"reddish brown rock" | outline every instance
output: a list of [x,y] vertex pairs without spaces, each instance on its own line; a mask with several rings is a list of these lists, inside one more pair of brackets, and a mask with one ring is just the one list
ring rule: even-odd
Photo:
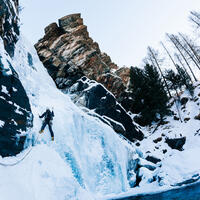
[[[117,92],[122,91],[122,92],[126,89],[124,85],[120,83],[122,82],[121,78],[110,73],[106,73],[108,74],[103,74],[97,77],[96,81],[102,83],[102,84],[107,86],[105,87],[114,94],[114,96],[118,97],[119,95],[119,93]],[[115,89],[117,88],[118,90]]]
[[116,72],[116,74],[120,77],[121,77],[122,80],[125,85],[127,85],[130,79],[130,68],[126,67],[121,67],[123,68],[119,68]]
[[98,43],[94,42],[89,36],[89,34],[87,30],[87,26],[83,25],[83,20],[79,14],[73,14],[64,17],[60,19],[58,25],[54,22],[45,28],[45,34],[43,38],[39,40],[35,47],[38,53],[40,59],[56,83],[58,87],[63,89],[69,87],[74,84],[77,80],[83,76],[85,76],[90,79],[95,80],[101,83],[118,98],[124,91],[129,80],[129,69],[125,68],[119,69],[119,67],[111,61],[110,57],[106,53],[102,53],[99,47]]

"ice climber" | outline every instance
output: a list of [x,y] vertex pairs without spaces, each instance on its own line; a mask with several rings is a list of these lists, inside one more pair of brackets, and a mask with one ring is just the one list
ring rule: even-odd
[[54,141],[54,134],[52,128],[52,121],[54,116],[54,112],[47,108],[45,112],[40,116],[38,117],[42,118],[45,117],[40,131],[39,132],[39,133],[43,133],[44,129],[45,129],[46,125],[48,125],[51,136],[52,141]]

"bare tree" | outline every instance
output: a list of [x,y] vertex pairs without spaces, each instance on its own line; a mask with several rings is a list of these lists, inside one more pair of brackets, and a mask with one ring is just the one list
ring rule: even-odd
[[191,49],[188,49],[188,45],[187,44],[183,44],[179,38],[178,36],[172,35],[173,39],[176,41],[179,46],[186,54],[186,55],[190,56],[189,57],[198,68],[200,71],[200,67],[193,54],[191,51]]
[[[173,97],[175,102],[175,104],[179,118],[181,123],[183,122],[182,120],[181,113],[179,108],[180,98],[178,94],[177,88],[174,84],[172,80],[171,82],[173,86],[174,91],[175,90],[177,98]],[[171,55],[166,47],[163,43],[164,42],[160,42],[162,46],[168,55],[173,64],[174,64],[175,68],[177,68],[177,65]],[[175,74],[174,75],[175,77]]]
[[[180,57],[176,52],[174,55],[184,70],[187,74],[191,81],[192,83],[192,80],[188,72],[187,71],[187,70],[184,65]],[[177,67],[176,66],[176,68],[177,68]]]
[[189,18],[192,23],[198,28],[200,28],[200,13],[195,11],[191,11],[190,14]]
[[176,36],[172,34],[171,36],[175,42],[176,42],[180,49],[181,48],[186,54],[186,55],[190,56],[189,57],[198,68],[200,71],[200,66],[199,65],[194,58],[193,54],[191,52],[187,47],[187,46],[181,43],[181,41],[178,36]]
[[176,64],[171,55],[166,47],[163,42],[160,42],[162,46],[168,55],[170,59],[176,68]]
[[[162,46],[168,55],[173,64],[174,64],[175,68],[177,68],[177,65],[173,58],[166,47],[163,43],[164,42],[160,42]],[[186,73],[188,76],[188,78],[189,76],[191,81],[192,81],[190,76],[187,71],[179,56],[180,55],[176,54],[174,55],[178,58],[177,59],[183,68],[183,69]]]
[[197,79],[194,74],[191,68],[189,63],[186,58],[183,52],[181,51],[184,50],[180,47],[180,43],[178,39],[173,35],[166,34],[166,35],[170,40],[175,47],[178,51],[184,60],[190,71],[195,81],[197,81]]
[[165,85],[166,88],[170,98],[172,98],[172,96],[169,89],[167,82],[163,74],[159,63],[158,54],[153,48],[149,47],[147,48],[148,52],[148,57],[152,64],[154,66],[158,68],[162,77],[164,81]]
[[180,88],[179,82],[179,78],[171,68],[170,70],[166,70],[165,75],[166,80],[170,83],[169,84],[170,89],[175,90],[176,94],[176,98],[174,95],[173,97],[176,107],[179,118],[182,123],[182,119],[180,109],[179,110],[180,98],[178,92],[178,88]]
[[194,40],[193,42],[190,38],[189,40],[189,37],[182,35],[184,34],[179,33],[180,36],[186,44],[192,53],[193,53],[194,57],[199,64],[200,62],[200,58],[198,54],[199,50],[198,44],[197,46],[194,42]]

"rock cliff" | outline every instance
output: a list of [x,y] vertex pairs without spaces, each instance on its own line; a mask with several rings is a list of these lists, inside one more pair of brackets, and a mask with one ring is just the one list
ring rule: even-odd
[[0,116],[0,155],[4,157],[7,156],[12,156],[17,154],[21,152],[24,148],[24,142],[25,144],[27,134],[26,133],[31,126],[32,128],[32,118],[33,118],[30,107],[29,100],[23,87],[19,79],[17,74],[9,62],[5,63],[2,62],[2,57],[0,57],[0,111],[1,109]]
[[35,45],[37,51],[40,59],[60,89],[67,88],[73,85],[77,80],[83,76],[85,76],[102,84],[118,98],[124,91],[126,87],[128,80],[127,74],[127,70],[118,70],[118,66],[112,62],[109,56],[105,53],[101,52],[97,43],[93,41],[88,32],[87,27],[83,24],[83,20],[79,14],[73,14],[64,17],[60,19],[58,25],[54,22],[45,28],[45,34],[43,38]]
[[16,42],[17,42],[19,34],[19,27],[18,22],[19,20],[18,15],[18,11],[19,7],[18,0],[9,0],[3,1],[5,0],[0,0],[0,36],[3,40],[5,49],[11,57],[14,55],[14,47]]
[[123,100],[124,95],[129,79],[129,68],[120,68],[112,62],[109,56],[105,53],[101,52],[97,43],[93,41],[88,32],[87,27],[83,24],[83,20],[79,14],[72,14],[59,19],[59,23],[53,23],[45,28],[45,34],[43,38],[39,40],[35,47],[40,59],[45,67],[47,68],[48,72],[55,82],[58,88],[63,90],[63,92],[70,91],[72,99],[74,102],[89,109],[94,110],[97,114],[101,116],[101,120],[108,124],[117,132],[122,134],[127,138],[132,141],[136,139],[143,140],[143,133],[136,127],[131,118],[117,101]]
[[[132,121],[131,117],[127,114],[125,110],[116,100],[116,99],[113,94],[108,91],[102,84],[100,84],[93,80],[91,80],[85,77],[83,77],[77,81],[69,90],[70,91],[71,97],[75,104],[85,107],[92,111],[92,112],[88,111],[84,109],[90,115],[97,117],[110,126],[118,133],[121,134],[127,138],[131,141],[135,141],[135,139],[140,140],[144,139],[143,138],[143,134]],[[94,112],[98,114],[99,115],[94,115]]]
[[19,153],[23,150],[26,139],[28,129],[32,127],[32,120],[33,118],[30,105],[29,100],[22,84],[17,73],[14,69],[10,61],[14,54],[15,46],[16,41],[17,43],[19,33],[18,20],[18,1],[16,0],[10,1],[12,0],[0,0],[0,59],[0,118],[0,155],[4,157],[7,156],[11,156],[15,155]]

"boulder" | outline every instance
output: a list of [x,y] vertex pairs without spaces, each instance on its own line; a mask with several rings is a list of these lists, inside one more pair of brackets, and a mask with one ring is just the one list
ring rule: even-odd
[[148,155],[145,159],[148,161],[153,163],[156,164],[161,161],[160,159],[153,156]]
[[175,115],[173,118],[173,119],[177,121],[181,119]]
[[199,120],[200,120],[200,113],[194,117],[194,119]]
[[154,143],[157,143],[162,141],[162,137],[158,137],[158,138],[153,140]]
[[181,101],[181,105],[185,105],[188,101],[189,99],[187,97],[183,97],[182,99],[181,97],[180,103]]
[[186,122],[190,120],[190,117],[186,117],[185,119],[184,117],[184,122]]
[[164,155],[165,154],[167,153],[167,149],[163,149],[162,151]]
[[182,151],[183,149],[183,145],[184,145],[186,141],[186,137],[182,137],[180,138],[176,138],[172,139],[166,138],[165,142],[169,145],[167,146],[169,146],[173,149],[178,149],[176,150]]

